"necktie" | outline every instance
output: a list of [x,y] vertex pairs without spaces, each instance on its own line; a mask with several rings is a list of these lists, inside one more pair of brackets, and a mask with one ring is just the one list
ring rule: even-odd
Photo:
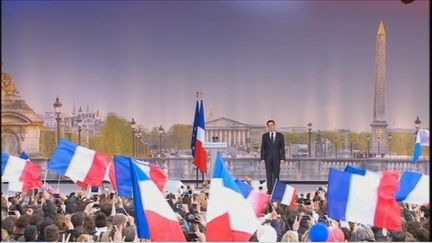
[[270,133],[271,137],[270,137],[272,142],[274,142],[274,133]]

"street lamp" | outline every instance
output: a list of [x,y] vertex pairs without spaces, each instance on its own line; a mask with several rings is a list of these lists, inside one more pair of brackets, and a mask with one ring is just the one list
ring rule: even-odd
[[137,133],[136,134],[137,143],[136,144],[136,152],[137,156],[139,156],[141,152],[140,149],[140,142],[142,138],[142,134],[141,129],[138,129]]
[[353,139],[354,138],[350,137],[350,155],[352,159],[353,157]]
[[325,139],[324,146],[324,158],[326,158],[327,154],[328,141],[326,137]]
[[321,137],[321,133],[319,129],[317,135],[317,140],[318,148],[317,146],[318,153],[317,153],[319,157],[322,157],[322,150]]
[[416,135],[420,127],[421,121],[420,122],[418,115],[417,117],[414,123],[415,123],[416,131]]
[[61,118],[60,117],[62,104],[60,102],[58,97],[56,97],[55,103],[53,105],[55,110],[57,126],[57,144],[59,143],[60,139],[60,122]]
[[288,158],[291,158],[291,145],[288,141],[287,145],[288,147]]
[[145,157],[144,148],[144,139],[145,138],[141,137],[140,142],[140,148],[141,154],[144,158]]
[[131,145],[133,145],[132,148],[132,155],[134,158],[135,154],[135,133],[136,121],[135,123],[134,118],[132,118],[132,122],[131,120],[130,124],[132,131],[132,140],[133,144]]
[[338,138],[336,138],[335,143],[335,156],[337,159],[338,155]]
[[368,134],[366,138],[367,138],[367,158],[371,157],[370,156],[370,137]]
[[308,133],[308,156],[311,157],[311,138],[312,124],[310,121],[307,125]]
[[382,154],[380,152],[380,136],[377,137],[378,149],[378,155]]
[[77,121],[78,127],[78,144],[81,145],[81,139],[82,123],[82,111],[81,106],[79,109]]
[[392,156],[391,151],[391,143],[392,135],[390,132],[388,136],[389,144],[389,157],[391,160],[391,154]]
[[158,132],[160,136],[160,141],[159,145],[160,151],[160,157],[162,157],[162,136],[164,132],[164,130],[162,126],[161,124],[158,130]]

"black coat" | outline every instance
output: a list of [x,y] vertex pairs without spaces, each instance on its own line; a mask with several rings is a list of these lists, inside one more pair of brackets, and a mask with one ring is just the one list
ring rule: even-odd
[[283,134],[276,132],[276,137],[274,143],[270,138],[270,134],[268,133],[263,134],[262,138],[261,149],[261,160],[265,160],[266,162],[275,161],[285,160],[285,147],[284,138]]

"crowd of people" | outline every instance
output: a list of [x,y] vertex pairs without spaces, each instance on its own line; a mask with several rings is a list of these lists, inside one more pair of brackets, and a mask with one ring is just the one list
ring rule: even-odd
[[[99,193],[95,194],[82,190],[69,195],[50,193],[43,191],[37,192],[33,191],[23,194],[19,193],[9,197],[3,194],[1,198],[1,241],[36,241],[59,242],[97,242],[122,241],[126,242],[143,241],[137,237],[135,222],[136,216],[132,199],[119,197],[114,193],[105,190]],[[315,191],[298,195],[298,203],[296,208],[273,202],[269,204],[266,212],[258,218],[262,224],[249,241],[273,241],[286,242],[311,241],[310,232],[314,224],[325,224],[329,231],[328,241],[430,241],[430,206],[424,206],[401,204],[403,226],[401,231],[393,231],[350,222],[341,222],[330,219],[327,214],[326,190],[323,186]],[[177,216],[178,221],[183,230],[186,240],[205,242],[206,221],[205,214],[207,209],[209,185],[204,182],[202,190],[197,190],[192,186],[182,186],[177,193],[165,193],[167,201]],[[271,234],[275,235],[274,239],[266,237]]]

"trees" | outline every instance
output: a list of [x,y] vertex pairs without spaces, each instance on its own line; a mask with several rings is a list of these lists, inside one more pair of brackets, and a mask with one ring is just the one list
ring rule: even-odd
[[166,137],[167,140],[165,144],[166,144],[168,148],[182,149],[186,149],[190,148],[191,142],[192,131],[192,127],[191,125],[181,124],[176,124],[172,126],[171,126]]
[[[181,150],[190,148],[191,139],[192,131],[192,126],[185,124],[175,124],[170,127],[168,131],[164,131],[162,139],[162,147],[165,149],[177,149]],[[144,131],[144,139],[149,143],[151,148],[154,150],[158,149],[159,147],[160,140],[159,127],[154,127],[149,131]]]
[[39,143],[40,147],[40,151],[43,156],[49,158],[52,154],[56,146],[56,133],[55,131],[51,131],[45,128],[42,128],[40,131]]
[[285,143],[294,144],[307,144],[308,142],[308,135],[309,134],[305,133],[288,132],[284,134],[285,142]]
[[97,137],[91,139],[90,143],[94,146],[93,149],[111,155],[119,154],[124,155],[132,156],[132,129],[129,122],[125,119],[120,117],[114,113],[108,113],[104,122]]
[[392,154],[401,155],[407,156],[412,155],[414,147],[415,139],[415,138],[414,134],[400,133],[392,133],[392,138],[389,145],[391,146],[391,148]]

